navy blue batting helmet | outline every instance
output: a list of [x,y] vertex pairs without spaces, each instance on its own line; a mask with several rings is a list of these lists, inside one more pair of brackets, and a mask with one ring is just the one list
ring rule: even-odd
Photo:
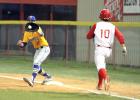
[[27,19],[29,21],[36,21],[36,20],[35,16],[28,16]]

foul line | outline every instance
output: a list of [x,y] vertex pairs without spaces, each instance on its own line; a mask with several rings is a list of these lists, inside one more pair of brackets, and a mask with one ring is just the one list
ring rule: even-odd
[[[110,96],[115,97],[126,99],[133,100],[140,100],[140,99],[138,99],[131,97],[118,95],[118,94],[110,92],[105,92],[93,90],[91,90],[83,88],[76,87],[69,85],[63,84],[62,82],[54,81],[52,81],[56,84],[50,84],[52,83],[46,85],[57,85],[58,86],[67,88],[72,89],[76,89],[82,91],[84,92],[82,93],[89,93],[102,94]],[[23,79],[15,77],[8,76],[0,75],[0,78],[5,78],[17,80],[23,81]],[[39,81],[34,81],[37,83],[42,83]]]

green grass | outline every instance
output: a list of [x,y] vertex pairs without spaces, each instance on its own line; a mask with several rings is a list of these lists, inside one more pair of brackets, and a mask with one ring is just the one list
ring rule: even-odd
[[139,84],[140,82],[139,78],[140,74],[140,68],[136,68],[128,67],[118,66],[114,68],[114,66],[107,66],[109,67],[108,70],[110,76],[112,80],[114,80],[122,82],[131,83],[135,83]]
[[[49,60],[45,61],[42,65],[44,69],[54,76],[58,76],[61,77],[78,79],[83,80],[88,80],[97,81],[97,70],[94,64],[90,64],[83,62],[67,61],[57,60]],[[44,98],[48,99],[49,100],[91,100],[103,100],[104,97],[104,100],[120,100],[122,99],[103,95],[89,94],[84,94],[70,93],[66,93],[46,92],[37,92],[29,91],[11,90],[0,90],[0,100],[9,100],[9,96],[11,100],[44,100]],[[27,74],[31,74],[32,72],[32,57],[14,56],[2,57],[1,55],[0,60],[0,73],[10,73]],[[123,82],[124,84],[127,83],[127,84],[130,83],[139,84],[140,82],[139,78],[140,74],[140,68],[134,69],[136,68],[132,68],[119,66],[108,65],[107,69],[109,74],[111,78],[111,80],[116,81]]]
[[[72,78],[74,77],[75,79],[92,80],[96,80],[97,76],[97,70],[95,65],[94,64],[90,64],[83,62],[68,61],[56,60],[47,60],[42,64],[43,68],[51,74],[55,76],[67,77]],[[32,72],[32,57],[22,57],[24,56],[19,57],[15,57],[11,56],[12,57],[0,57],[0,73],[20,73],[31,74]],[[126,82],[138,83],[139,85],[140,81],[139,79],[140,73],[140,68],[134,68],[118,66],[108,65],[107,68],[109,74],[112,80]]]
[[39,92],[27,91],[11,90],[0,90],[0,100],[103,100],[104,97],[104,100],[126,100],[124,99],[111,97],[111,96],[100,95],[92,94],[72,93],[66,93],[50,92]]
[[[42,67],[47,71],[53,75],[58,76],[65,77],[69,77],[73,78],[74,77],[80,79],[87,79],[87,77],[93,77],[93,80],[96,74],[96,69],[94,65],[90,65],[86,63],[80,63],[72,61],[67,61],[67,62],[60,60],[48,60],[42,64]],[[4,67],[0,67],[0,72],[3,73],[22,73],[31,74],[32,72],[32,58],[30,57],[10,57],[6,58],[6,57],[4,58],[0,58],[0,62],[1,66],[5,66]],[[82,74],[82,78],[81,76]]]

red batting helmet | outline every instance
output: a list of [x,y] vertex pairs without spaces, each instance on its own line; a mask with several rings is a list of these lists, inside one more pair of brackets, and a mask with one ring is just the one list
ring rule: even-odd
[[109,20],[113,17],[112,16],[110,12],[109,9],[102,9],[100,12],[99,18],[102,20]]

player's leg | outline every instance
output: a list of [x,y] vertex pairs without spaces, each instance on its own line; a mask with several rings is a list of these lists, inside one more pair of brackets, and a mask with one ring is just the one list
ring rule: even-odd
[[101,68],[100,70],[99,68],[98,75],[99,78],[98,85],[97,89],[99,90],[102,90],[102,84],[104,80],[104,87],[106,91],[108,91],[110,86],[109,82],[109,80],[110,82],[109,77],[105,68]]
[[40,69],[40,68],[39,64],[35,62],[35,58],[36,60],[39,53],[39,49],[38,51],[37,49],[34,55],[33,67],[32,78],[31,79],[34,84],[34,82],[36,77]]
[[[43,61],[45,61],[50,53],[50,48],[49,47],[45,47],[43,49],[40,50],[40,57],[42,58],[39,60],[40,64],[43,63]],[[45,72],[45,70],[43,68],[40,70],[39,74],[41,74],[42,76],[44,76],[44,77],[50,77],[50,75],[49,74]],[[41,57],[41,55],[43,56]],[[42,55],[43,54],[43,55]]]
[[[38,63],[38,65],[41,65],[42,64],[45,59],[46,61],[46,59],[50,53],[50,48],[49,47],[45,47],[41,49],[40,48],[38,55],[35,60],[34,63]],[[45,77],[49,77],[49,74],[46,73],[44,69],[40,66],[41,67],[39,73],[41,75]]]
[[98,73],[99,77],[98,88],[100,91],[102,88],[102,84],[104,80],[104,86],[105,90],[108,90],[109,88],[109,78],[107,74],[107,72],[105,68],[100,68],[102,69],[99,69]]
[[32,78],[31,79],[25,78],[23,78],[24,81],[29,84],[29,86],[33,87],[35,79],[39,70],[40,70],[40,67],[37,65],[33,65],[33,67]]
[[[49,47],[45,47],[41,49],[40,48],[38,55],[34,61],[34,63],[38,63],[36,64],[41,65],[43,61],[47,58],[50,52],[50,48]],[[45,82],[46,81],[51,80],[51,75],[46,72],[45,71],[40,65],[40,70],[38,72],[39,74],[45,77],[45,81],[43,82],[44,84]]]
[[46,72],[45,71],[44,69],[40,69],[40,71],[38,73],[46,78],[42,81],[42,85],[43,85],[47,82],[52,81],[52,76]]
[[[28,86],[32,86],[33,87],[35,79],[39,70],[40,70],[40,68],[37,64],[33,64],[33,68],[32,77],[31,79],[25,78],[23,78],[24,81],[30,85]],[[36,59],[39,52],[39,50],[36,50],[35,54],[34,55],[34,59]]]
[[42,67],[41,67],[40,71],[38,73],[46,78],[51,78],[51,75],[46,72],[45,71]]
[[36,77],[40,69],[40,66],[36,64],[33,65],[33,66],[32,79],[33,84],[34,82]]
[[[45,77],[45,78],[42,83],[43,86],[46,82],[51,81],[52,81],[52,76],[49,74],[42,68],[39,73],[41,75]],[[45,60],[46,60],[48,56],[50,53],[50,48],[48,47],[46,47],[44,48],[46,53],[44,55],[40,61],[41,63]],[[41,50],[41,52],[42,52],[42,51]]]
[[41,65],[43,61],[47,58],[50,52],[50,48],[48,47],[43,47],[43,48],[38,50],[37,54],[35,54],[34,60],[34,64]]
[[[110,86],[110,79],[108,74],[107,73],[107,69],[105,72],[104,83],[106,92],[107,91],[109,90]],[[110,56],[112,52],[112,49],[108,48],[106,48],[105,51],[105,58],[111,57]]]
[[105,48],[98,48],[98,46],[95,50],[95,57],[94,55],[95,59],[95,63],[98,71],[98,82],[97,89],[100,90],[102,89],[103,81],[105,81],[107,78],[106,64],[105,60],[106,58],[106,54],[109,54],[107,52],[109,51]]
[[102,90],[102,87],[103,81],[106,76],[106,70],[104,60],[105,62],[105,57],[101,55],[96,55],[95,58],[95,63],[97,67],[98,75],[98,83],[97,88],[98,90]]

